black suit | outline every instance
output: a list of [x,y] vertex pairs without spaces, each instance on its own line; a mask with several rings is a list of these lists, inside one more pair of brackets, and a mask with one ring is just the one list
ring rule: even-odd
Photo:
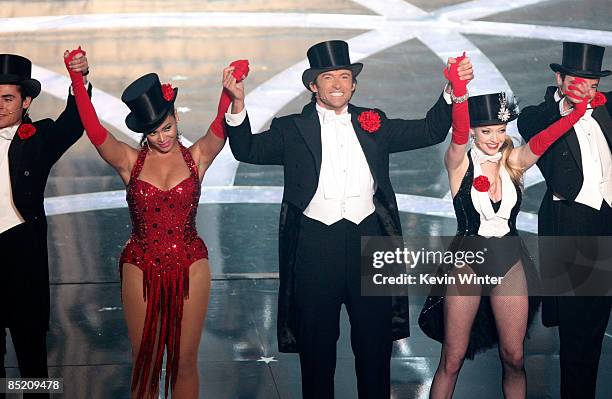
[[[538,235],[543,236],[612,236],[612,210],[604,201],[599,211],[575,201],[583,183],[582,157],[577,135],[573,128],[560,138],[542,155],[537,164],[546,181],[547,189],[539,209]],[[606,297],[543,297],[542,319],[545,326],[559,326],[561,371],[561,393],[563,398],[594,398],[598,365],[603,337],[610,313],[610,298]],[[557,87],[548,87],[543,104],[524,108],[518,119],[519,133],[527,140],[560,118],[559,103],[553,98]],[[559,258],[570,252],[566,247],[563,252],[550,241],[542,241],[540,245],[540,259],[542,278],[546,279],[555,276],[564,260]],[[596,120],[605,136],[609,149],[612,148],[612,95],[606,92],[607,104],[593,110],[592,117]],[[554,202],[553,194],[564,200]]]
[[[300,340],[298,316],[301,304],[296,301],[296,287],[303,282],[296,281],[296,263],[306,260],[296,258],[296,254],[307,240],[310,244],[317,239],[312,233],[318,230],[333,237],[332,231],[340,221],[326,229],[322,223],[309,221],[309,226],[304,226],[303,212],[309,204],[317,189],[322,158],[321,127],[314,102],[304,106],[302,113],[273,119],[269,131],[252,135],[248,116],[240,126],[228,128],[229,143],[236,160],[257,164],[275,164],[284,166],[284,192],[281,206],[279,230],[279,270],[280,278],[277,331],[279,350],[283,352],[298,352],[302,355],[313,348],[306,348],[305,339]],[[389,176],[389,154],[433,145],[442,142],[448,133],[451,122],[451,108],[441,96],[425,119],[415,120],[389,119],[380,111],[382,122],[380,129],[372,134],[364,131],[357,120],[358,115],[367,109],[349,105],[352,124],[377,187],[373,200],[375,208],[373,216],[368,218],[354,231],[348,226],[349,234],[372,234],[391,236],[401,236],[401,227],[395,195]],[[389,348],[386,361],[388,366],[390,355],[391,341],[409,336],[408,297],[387,298],[388,330],[383,325],[379,327],[379,334],[386,335]],[[304,379],[304,363],[302,361],[303,391],[307,383]],[[350,306],[345,303],[352,321]],[[309,237],[303,237],[306,230],[311,233]],[[359,364],[357,364],[358,380],[360,375]],[[379,381],[384,385],[390,382],[386,381]],[[336,326],[328,326],[333,330]]]
[[[36,129],[35,135],[23,140],[16,134],[10,145],[8,154],[11,185],[14,204],[25,222],[0,234],[0,246],[4,259],[0,268],[0,341],[3,353],[0,373],[4,373],[5,327],[10,329],[19,362],[22,377],[46,375],[46,344],[39,339],[44,339],[49,326],[50,301],[49,296],[49,279],[47,249],[47,225],[43,205],[45,187],[51,168],[68,148],[82,136],[83,130],[74,97],[69,95],[66,107],[56,121],[45,119],[33,123]],[[40,341],[21,344],[20,334],[36,334]]]

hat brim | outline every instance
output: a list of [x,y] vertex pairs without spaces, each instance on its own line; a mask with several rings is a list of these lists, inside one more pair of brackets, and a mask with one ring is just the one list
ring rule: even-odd
[[473,127],[478,127],[492,125],[496,125],[507,124],[518,118],[518,115],[512,115],[506,122],[502,121],[498,119],[484,120],[470,120],[470,126]]
[[552,63],[548,66],[555,72],[558,72],[567,75],[580,77],[585,78],[594,79],[609,76],[612,72],[612,71],[608,70],[598,71],[600,72],[594,71],[583,71],[567,68],[562,65],[556,63]]
[[24,91],[23,94],[32,98],[36,98],[41,92],[41,84],[38,80],[34,79],[23,79],[16,75],[0,75],[0,84],[10,84],[17,85],[21,86]]
[[322,73],[334,70],[346,69],[351,70],[353,74],[353,78],[357,77],[363,68],[363,64],[358,62],[359,63],[353,63],[349,65],[338,66],[334,66],[323,68],[310,68],[304,71],[302,75],[302,81],[305,87],[311,92],[310,83],[315,82],[317,76]]
[[127,127],[131,130],[138,133],[148,133],[153,131],[159,127],[163,122],[168,115],[169,112],[174,108],[174,104],[177,97],[178,88],[174,88],[174,98],[170,101],[168,101],[165,110],[161,113],[159,117],[153,121],[146,123],[144,123],[138,119],[135,114],[131,112],[126,116],[125,121]]

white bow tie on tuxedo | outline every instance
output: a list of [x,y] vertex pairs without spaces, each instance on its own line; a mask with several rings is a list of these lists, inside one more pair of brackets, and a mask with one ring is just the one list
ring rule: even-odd
[[502,152],[500,151],[493,155],[488,155],[486,154],[476,146],[474,146],[473,149],[475,161],[481,164],[488,161],[491,162],[497,163],[502,157]]
[[330,112],[325,112],[324,111],[322,121],[323,119],[323,124],[335,123],[339,123],[345,125],[349,125],[351,122],[351,115],[348,113],[344,113],[339,115],[332,111]]
[[7,140],[11,140],[13,139],[18,128],[18,124],[13,126],[7,127],[0,129],[0,138]]

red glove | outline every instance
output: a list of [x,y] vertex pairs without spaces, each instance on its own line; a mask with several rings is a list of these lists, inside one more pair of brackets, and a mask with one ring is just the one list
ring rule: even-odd
[[[452,107],[452,142],[461,145],[468,143],[470,124],[468,102],[464,101],[465,102],[457,103],[453,102]],[[467,80],[460,80],[458,73],[458,64],[466,57],[465,52],[461,56],[456,58],[456,62],[450,65],[450,71],[448,67],[444,69],[444,75],[451,83],[453,94],[458,97],[465,95],[467,91]]]
[[69,73],[77,107],[80,117],[89,139],[96,146],[103,144],[108,134],[108,132],[100,123],[91,101],[83,83],[82,73],[73,71],[68,64],[77,54],[87,54],[80,47],[76,50],[72,50],[64,60],[67,69]]
[[459,63],[467,57],[464,51],[463,54],[456,58],[456,62],[450,65],[450,69],[445,67],[444,71],[444,75],[446,79],[450,81],[453,93],[456,97],[460,97],[466,94],[467,90],[467,80],[461,80],[459,76],[458,71]]
[[555,122],[548,127],[531,138],[528,143],[531,150],[535,155],[540,156],[559,138],[572,128],[573,125],[585,114],[588,101],[586,97],[583,97],[581,102],[576,104],[573,111],[568,115]]
[[469,102],[465,101],[460,103],[452,103],[452,129],[451,138],[452,142],[457,144],[462,145],[467,143],[469,138],[470,121],[468,103]]
[[[582,91],[575,85],[586,82],[583,78],[578,77],[574,77],[574,79],[569,83],[571,83],[568,87],[568,89],[576,91]],[[576,100],[581,100],[582,98],[583,97],[578,97],[575,95],[569,92],[563,94],[567,95],[566,96]]]
[[[224,121],[224,117],[231,103],[231,98],[225,89],[223,89],[220,98],[218,106],[217,115],[211,124],[209,128],[216,136],[224,140],[226,136]],[[249,70],[249,64],[248,60],[238,60],[231,63],[230,66],[236,67],[232,73],[238,83],[248,76]]]

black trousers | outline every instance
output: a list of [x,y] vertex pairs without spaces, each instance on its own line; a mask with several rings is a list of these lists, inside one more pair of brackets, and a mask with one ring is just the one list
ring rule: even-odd
[[377,217],[373,213],[357,225],[344,219],[330,226],[304,216],[301,221],[296,254],[295,276],[297,336],[302,378],[303,399],[328,399],[334,397],[334,376],[336,364],[336,344],[340,334],[339,321],[342,303],[346,306],[351,326],[351,346],[354,353],[359,399],[388,399],[390,395],[390,361],[392,348],[391,327],[391,297],[361,297],[360,280],[360,236],[381,235]]
[[[603,339],[610,315],[612,301],[610,297],[575,297],[566,296],[557,298],[557,308],[559,325],[560,347],[561,382],[561,399],[594,399],[596,394],[596,386],[598,369]],[[551,205],[553,229],[550,235],[569,236],[612,236],[612,210],[605,202],[599,211],[578,203],[570,203],[566,201],[554,201]]]
[[[19,328],[9,328],[17,359],[21,378],[48,378],[46,338],[47,331],[43,329]],[[0,378],[6,378],[6,372],[4,362],[6,351],[6,328],[0,328]],[[50,396],[46,394],[24,394],[24,398],[49,398]],[[4,395],[0,392],[0,398],[4,399]]]
[[[45,323],[20,322],[18,317],[26,317],[31,312],[12,309],[12,313],[26,313],[14,315],[9,319],[5,319],[4,314],[0,326],[0,378],[6,378],[6,373],[4,360],[6,353],[6,328],[10,331],[12,342],[16,353],[21,378],[48,378],[46,341],[47,327]],[[33,253],[31,227],[24,223],[0,234],[0,252],[4,257],[2,264],[5,279],[2,283],[2,289],[0,295],[0,309],[6,311],[10,307],[14,307],[18,303],[22,303],[36,294],[22,289],[22,285],[15,282],[21,280],[15,276],[21,266],[23,271],[27,262],[36,262],[37,258]],[[24,398],[44,398],[50,396],[43,394],[24,394]],[[0,398],[4,398],[4,394],[0,394]]]

